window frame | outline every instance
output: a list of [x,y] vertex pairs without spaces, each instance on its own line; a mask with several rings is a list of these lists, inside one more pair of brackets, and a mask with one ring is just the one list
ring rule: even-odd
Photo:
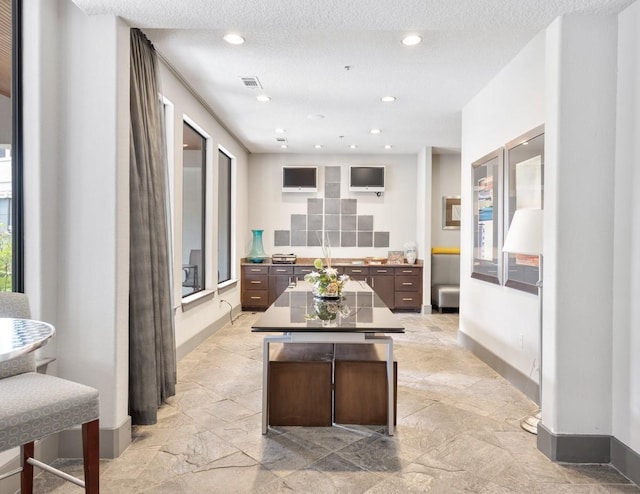
[[12,161],[12,290],[16,292],[24,292],[25,288],[24,277],[24,188],[23,161],[23,117],[22,113],[23,103],[22,72],[22,0],[12,0],[12,95],[12,147],[11,151]]
[[[200,244],[201,254],[199,270],[199,289],[180,295],[183,302],[193,296],[198,295],[206,291],[207,287],[207,246],[209,245],[207,231],[207,220],[208,202],[207,185],[208,151],[210,143],[210,137],[203,129],[187,116],[183,114],[183,139],[182,182],[182,205],[181,240],[182,252],[184,249],[184,186],[184,129],[186,125],[202,138],[201,163],[201,214],[200,229],[201,235]],[[184,251],[182,255],[184,259]]]
[[[222,288],[234,283],[236,279],[235,266],[236,255],[235,254],[235,233],[234,228],[235,220],[235,182],[236,158],[227,150],[222,146],[218,146],[218,217],[217,228],[218,254],[218,288]],[[228,279],[220,279],[221,265],[221,220],[221,213],[226,210],[225,218],[227,221],[226,242]],[[228,183],[224,184],[223,183],[221,174],[222,170],[223,156],[226,161]],[[224,204],[222,202],[222,195],[220,192],[223,185],[225,186],[226,196],[226,200]]]
[[[471,180],[473,228],[471,265],[471,277],[477,279],[498,285],[502,284],[502,265],[504,258],[502,254],[503,234],[503,193],[504,171],[504,149],[500,147],[472,163]],[[479,203],[480,178],[484,175],[489,176],[490,172],[492,177],[491,196],[492,211],[491,230],[492,247],[491,245],[492,257],[491,261],[477,256],[478,249],[483,249],[480,245],[479,238],[483,229],[483,221],[480,216]],[[493,170],[488,169],[493,166]]]

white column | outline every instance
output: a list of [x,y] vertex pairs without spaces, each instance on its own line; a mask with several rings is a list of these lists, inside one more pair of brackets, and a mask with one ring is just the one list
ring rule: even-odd
[[611,433],[612,259],[613,231],[616,77],[616,56],[617,34],[615,16],[605,17],[574,16],[557,19],[547,30],[545,155],[544,300],[543,375],[542,424],[554,434],[607,435]]

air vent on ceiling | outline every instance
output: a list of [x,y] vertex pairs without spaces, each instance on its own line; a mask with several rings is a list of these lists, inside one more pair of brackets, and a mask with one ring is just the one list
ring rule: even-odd
[[276,137],[276,141],[280,143],[284,143],[287,142],[287,138],[285,137]]
[[251,77],[241,77],[241,79],[245,87],[251,89],[263,89],[262,84],[261,86],[260,82],[257,77],[253,76],[249,76]]

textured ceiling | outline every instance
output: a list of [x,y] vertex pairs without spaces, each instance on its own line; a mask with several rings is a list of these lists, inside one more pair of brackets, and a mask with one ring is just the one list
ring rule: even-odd
[[[239,0],[231,1],[179,0],[73,0],[87,14],[113,14],[142,29],[164,57],[251,152],[332,153],[414,153],[428,145],[443,150],[460,148],[460,109],[537,33],[562,14],[610,14],[618,12],[634,0],[305,0]],[[254,98],[261,90],[245,88],[240,77],[257,77],[271,101],[262,104]],[[416,47],[405,47],[399,42],[405,34],[418,33],[424,41]],[[247,41],[237,47],[224,42],[221,37],[228,32],[240,33]],[[382,103],[379,99],[386,94],[398,97],[394,103]],[[287,138],[288,149],[282,150],[276,138]],[[381,128],[381,134],[371,135],[370,128]],[[285,128],[285,134],[276,134],[274,128]],[[385,143],[394,147],[384,151]],[[325,118],[308,118],[320,114]]]

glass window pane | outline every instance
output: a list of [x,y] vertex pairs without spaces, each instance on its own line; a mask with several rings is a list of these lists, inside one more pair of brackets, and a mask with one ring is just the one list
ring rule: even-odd
[[[516,144],[507,147],[506,157],[508,174],[508,215],[506,222],[505,235],[517,209],[543,209],[544,169],[544,138],[543,129],[539,128],[515,140]],[[539,257],[511,253],[507,254],[506,281],[504,285],[532,293],[537,293],[537,284],[539,277]]]
[[205,259],[205,219],[206,149],[206,138],[185,122],[183,128],[183,197],[182,220],[182,265],[182,296],[187,296],[204,289]]
[[219,151],[218,211],[218,283],[222,283],[231,279],[231,267],[232,263],[231,240],[232,196],[232,159],[222,151]]
[[502,153],[501,151],[494,153],[473,164],[473,195],[474,229],[473,262],[472,277],[496,283],[500,283],[500,243],[500,210]]
[[12,230],[12,205],[13,195],[12,158],[13,122],[12,115],[13,111],[12,90],[12,67],[13,35],[12,20],[13,14],[11,1],[3,2],[0,12],[0,291],[12,291],[12,263],[13,259]]

